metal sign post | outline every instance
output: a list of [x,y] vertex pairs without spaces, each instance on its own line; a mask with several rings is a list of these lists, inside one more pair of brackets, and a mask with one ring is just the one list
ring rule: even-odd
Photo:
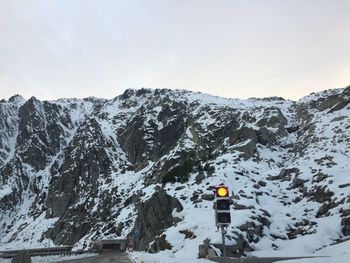
[[226,246],[225,242],[225,238],[226,230],[224,226],[221,226],[222,239],[223,251],[223,257],[226,258],[227,256]]
[[139,246],[140,234],[140,229],[135,229],[133,233],[134,244],[134,248],[135,250],[139,250]]

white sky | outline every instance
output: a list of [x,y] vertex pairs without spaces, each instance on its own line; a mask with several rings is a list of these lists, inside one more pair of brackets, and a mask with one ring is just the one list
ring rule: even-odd
[[7,98],[18,93],[27,98],[35,96],[41,99],[53,99],[63,97],[84,97],[91,96],[111,98],[121,94],[126,88],[178,88],[204,92],[220,96],[244,98],[251,97],[275,96],[297,99],[311,92],[332,88],[344,87],[350,84],[350,0],[134,0],[56,0],[22,0],[0,0],[0,98]]

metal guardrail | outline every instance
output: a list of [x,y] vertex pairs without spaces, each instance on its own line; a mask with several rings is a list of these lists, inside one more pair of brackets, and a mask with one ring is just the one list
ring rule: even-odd
[[40,248],[34,248],[30,249],[14,250],[0,251],[0,258],[12,258],[19,253],[23,252],[23,251],[27,252],[30,256],[40,256],[61,255],[76,255],[95,252],[95,251],[90,250],[86,251],[71,251],[73,247],[74,246],[65,246],[63,247]]

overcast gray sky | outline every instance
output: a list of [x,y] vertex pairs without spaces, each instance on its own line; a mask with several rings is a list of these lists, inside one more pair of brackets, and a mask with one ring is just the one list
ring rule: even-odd
[[0,98],[6,98],[18,93],[29,99],[33,95],[41,99],[53,99],[63,97],[84,97],[91,96],[111,98],[121,94],[126,88],[178,88],[204,92],[220,96],[241,98],[271,96],[275,95],[293,99],[297,99],[311,92],[332,88],[338,88],[350,85],[350,0],[161,0],[123,0],[118,1],[96,0],[43,0],[39,1],[23,0],[0,0]]

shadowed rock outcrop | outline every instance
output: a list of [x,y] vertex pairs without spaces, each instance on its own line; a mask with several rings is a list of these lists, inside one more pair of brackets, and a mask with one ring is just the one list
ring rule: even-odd
[[[342,160],[349,155],[349,131],[348,104],[350,88],[340,90],[325,91],[295,102],[278,98],[238,100],[221,98],[185,91],[143,89],[139,90],[128,90],[122,95],[110,100],[92,98],[82,99],[62,99],[55,101],[41,101],[33,97],[25,102],[20,97],[0,101],[0,226],[0,243],[33,241],[45,242],[48,237],[57,245],[74,244],[81,248],[89,248],[94,240],[105,238],[124,238],[135,228],[140,229],[141,239],[140,248],[153,250],[174,249],[172,235],[165,236],[165,230],[172,226],[178,232],[180,226],[173,210],[182,211],[182,204],[186,204],[186,213],[179,213],[184,221],[188,219],[195,209],[208,216],[214,198],[213,185],[222,181],[229,184],[237,199],[232,206],[237,213],[247,217],[241,224],[230,227],[227,236],[230,242],[238,242],[232,248],[232,255],[238,256],[259,247],[262,238],[277,250],[280,239],[287,240],[314,233],[320,234],[322,225],[309,227],[305,218],[317,218],[322,221],[327,217],[343,213],[335,226],[345,235],[349,235],[348,205],[342,201],[348,196],[349,184],[346,171],[340,181],[337,171],[342,167],[348,169]],[[261,208],[269,210],[270,203],[289,213],[265,215],[257,213]],[[193,239],[204,236],[196,222],[188,231],[192,231],[191,238],[185,234],[182,238]],[[271,233],[278,223],[282,233]],[[213,236],[214,231],[208,229],[208,237]],[[211,217],[207,217],[209,224],[213,224]],[[311,204],[302,208],[303,203]],[[175,198],[166,193],[174,193]],[[150,197],[156,186],[156,192]]]
[[150,242],[154,241],[157,236],[161,234],[164,230],[173,225],[177,223],[180,219],[172,216],[173,211],[179,212],[183,210],[181,203],[175,198],[167,194],[162,188],[158,188],[151,198],[144,202],[139,205],[137,218],[135,222],[135,228],[140,230],[141,237],[139,245],[140,250],[148,249]]

